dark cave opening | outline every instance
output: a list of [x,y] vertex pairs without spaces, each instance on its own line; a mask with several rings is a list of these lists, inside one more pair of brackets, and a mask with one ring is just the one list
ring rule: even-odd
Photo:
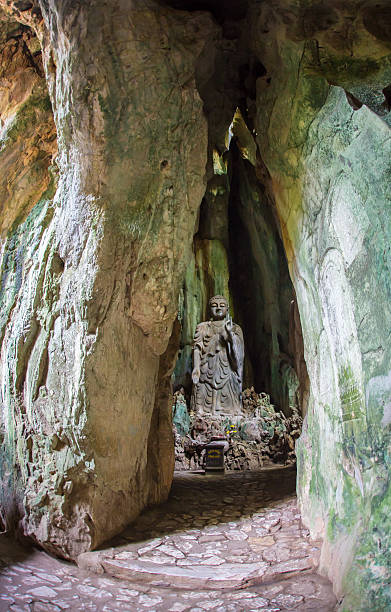
[[[181,295],[180,318],[182,329],[179,354],[173,377],[174,398],[173,411],[176,469],[200,469],[205,459],[205,444],[216,435],[227,435],[230,444],[225,461],[228,470],[257,469],[270,462],[285,463],[295,461],[294,442],[301,433],[302,417],[308,383],[300,321],[272,197],[267,184],[267,172],[257,155],[254,166],[247,157],[246,143],[239,137],[247,134],[242,126],[235,126],[229,149],[220,157],[221,169],[209,182],[200,210],[198,231],[194,237],[192,262],[189,268]],[[199,413],[192,401],[192,345],[196,324],[209,320],[208,300],[214,295],[222,293],[228,297],[232,319],[243,331],[245,351],[241,409],[235,414]]]
[[[201,205],[198,231],[194,238],[192,279],[190,269],[181,295],[180,314],[182,333],[178,361],[173,377],[173,391],[183,388],[189,405],[191,396],[192,342],[196,324],[209,318],[207,303],[211,296],[227,288],[231,315],[243,330],[245,346],[245,358],[243,389],[253,387],[257,393],[267,393],[275,406],[289,417],[292,405],[300,410],[306,384],[300,322],[295,304],[295,292],[291,282],[283,245],[280,235],[272,197],[267,186],[260,181],[255,167],[242,155],[236,135],[232,139],[229,151],[225,154],[227,173],[213,178]],[[218,256],[213,254],[213,249],[218,250]]]
[[[288,329],[289,303],[293,297],[292,289],[284,269],[284,259],[282,243],[278,235],[276,222],[268,205],[267,196],[262,186],[256,181],[254,169],[248,161],[243,159],[235,141],[230,146],[233,170],[230,188],[229,208],[228,213],[230,285],[234,303],[234,310],[240,321],[246,341],[247,367],[244,382],[244,387],[253,385],[258,392],[263,391],[268,393],[277,401],[275,390],[271,381],[275,367],[272,363],[275,354],[282,352],[288,356],[289,352],[289,334]],[[285,276],[285,295],[280,283],[273,283],[268,278],[268,271],[272,274]],[[278,330],[273,324],[273,319],[277,319],[280,325]],[[277,286],[272,285],[278,285],[282,295],[276,295]],[[271,267],[273,258],[277,260],[272,271]],[[258,195],[261,201],[256,201],[254,195]],[[280,301],[286,302],[280,309]]]
[[[200,207],[191,258],[180,295],[178,316],[181,326],[180,346],[172,380],[174,394],[173,415],[180,429],[186,420],[183,432],[195,439],[211,434],[212,417],[206,419],[207,423],[196,423],[196,411],[191,409],[193,356],[192,349],[194,334],[198,323],[210,320],[208,301],[214,295],[225,295],[229,301],[232,320],[243,329],[245,351],[242,403],[247,416],[239,422],[241,417],[220,427],[221,433],[232,426],[239,429],[242,443],[255,436],[251,443],[262,445],[262,432],[254,433],[259,424],[255,415],[262,411],[276,423],[301,413],[308,378],[305,366],[300,320],[282,241],[269,175],[261,157],[256,139],[256,108],[257,86],[270,82],[271,77],[267,68],[248,43],[245,24],[249,27],[246,5],[239,6],[229,3],[194,1],[179,5],[174,1],[169,1],[171,7],[184,10],[209,10],[221,27],[221,35],[205,47],[198,60],[196,71],[197,88],[203,101],[209,134],[206,191]],[[268,443],[274,439],[276,460],[282,460],[283,454],[278,455],[277,432],[274,428]],[[246,469],[245,462],[236,469]],[[259,467],[255,460],[250,468]],[[260,429],[268,429],[264,421]]]
[[249,1],[245,0],[239,2],[232,0],[203,0],[160,0],[160,4],[166,5],[177,10],[182,10],[191,12],[198,11],[208,11],[213,15],[217,22],[221,24],[227,21],[238,21],[244,19],[247,13]]

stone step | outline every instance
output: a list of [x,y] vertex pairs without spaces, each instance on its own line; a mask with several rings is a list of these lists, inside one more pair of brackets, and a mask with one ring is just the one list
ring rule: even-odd
[[114,577],[134,581],[140,583],[157,583],[168,586],[174,586],[178,588],[208,588],[219,589],[231,587],[236,589],[245,581],[261,574],[268,568],[266,563],[225,563],[222,567],[199,565],[182,567],[173,565],[162,565],[147,561],[138,560],[101,558],[100,563],[106,573]]
[[158,564],[153,562],[134,559],[119,559],[96,552],[81,554],[78,559],[79,567],[100,573],[104,572],[113,577],[134,582],[141,584],[146,583],[163,586],[187,589],[229,589],[283,580],[303,572],[314,571],[314,564],[311,558],[292,559],[284,563],[269,564],[261,562],[251,563],[225,563],[219,566],[198,565],[181,567],[183,566]]
[[281,581],[286,580],[303,573],[316,572],[317,564],[313,558],[309,557],[303,558],[295,558],[288,561],[271,564],[266,571],[257,575],[251,576],[242,584],[247,587],[255,585]]

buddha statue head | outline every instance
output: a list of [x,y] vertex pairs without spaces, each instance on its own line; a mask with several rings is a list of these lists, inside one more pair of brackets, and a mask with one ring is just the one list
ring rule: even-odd
[[228,301],[223,295],[217,295],[212,297],[209,301],[209,306],[211,314],[212,320],[223,320],[227,317],[228,311]]

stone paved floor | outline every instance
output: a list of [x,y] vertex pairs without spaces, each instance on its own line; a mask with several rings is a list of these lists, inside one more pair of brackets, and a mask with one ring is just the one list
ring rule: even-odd
[[0,540],[0,556],[2,568],[0,579],[0,610],[47,612],[58,610],[139,611],[201,612],[205,610],[278,612],[287,610],[329,612],[335,609],[336,601],[329,582],[316,573],[320,543],[310,540],[308,532],[301,524],[294,493],[295,477],[293,468],[276,468],[253,472],[244,472],[209,476],[185,473],[176,476],[170,498],[166,504],[145,512],[135,524],[101,550],[79,557],[79,567],[53,558],[41,551],[21,548],[4,536]]

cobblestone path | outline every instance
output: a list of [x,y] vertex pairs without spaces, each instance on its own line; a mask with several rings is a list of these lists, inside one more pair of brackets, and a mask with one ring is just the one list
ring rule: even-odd
[[330,582],[317,574],[320,543],[310,540],[308,532],[301,524],[294,493],[295,477],[293,468],[275,468],[254,472],[229,473],[222,475],[177,474],[168,503],[147,511],[131,526],[102,549],[79,557],[77,566],[51,557],[42,551],[21,548],[3,535],[0,539],[0,556],[2,568],[0,579],[0,610],[47,612],[59,610],[124,611],[139,611],[201,612],[205,610],[278,612],[287,610],[329,612],[335,609],[336,601]]

